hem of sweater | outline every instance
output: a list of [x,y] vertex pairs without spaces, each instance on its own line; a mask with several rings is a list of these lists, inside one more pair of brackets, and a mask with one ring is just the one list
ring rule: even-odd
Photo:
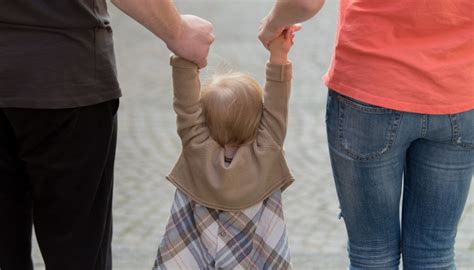
[[291,175],[278,183],[272,187],[268,189],[269,191],[265,193],[257,199],[253,200],[248,203],[241,206],[224,206],[215,204],[207,201],[194,194],[193,192],[189,191],[183,186],[178,183],[172,176],[169,175],[165,177],[169,181],[178,189],[184,193],[197,203],[205,207],[214,209],[219,210],[232,212],[233,211],[241,211],[250,207],[264,200],[270,196],[274,192],[279,189],[283,192],[283,191],[293,183],[295,179]]
[[122,95],[120,88],[114,90],[86,96],[72,97],[52,99],[44,98],[45,99],[29,98],[10,98],[0,97],[0,108],[14,108],[37,109],[63,109],[83,107],[94,105],[116,99],[120,98]]
[[449,105],[437,105],[402,102],[379,96],[372,95],[365,92],[343,84],[331,81],[326,75],[323,79],[326,86],[338,93],[369,104],[399,111],[412,113],[423,114],[438,115],[455,114],[465,112],[474,109],[474,100],[463,104]]

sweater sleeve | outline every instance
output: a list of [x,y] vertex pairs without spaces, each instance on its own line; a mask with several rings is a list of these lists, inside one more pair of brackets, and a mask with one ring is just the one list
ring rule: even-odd
[[173,102],[173,106],[177,116],[177,132],[181,139],[183,146],[194,140],[200,140],[204,141],[208,136],[209,132],[206,126],[202,108],[200,102],[200,86],[199,71],[197,65],[181,57],[174,55],[170,56],[170,64],[172,67],[173,89],[174,97]]
[[261,129],[264,133],[268,134],[277,145],[282,146],[286,135],[287,127],[288,111],[289,99],[291,90],[292,68],[292,64],[290,63],[282,65],[267,63],[266,68],[266,81],[264,89],[264,107],[261,122]]

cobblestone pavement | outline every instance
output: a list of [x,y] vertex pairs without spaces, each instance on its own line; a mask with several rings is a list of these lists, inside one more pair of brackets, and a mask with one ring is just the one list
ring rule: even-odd
[[[111,7],[112,21],[114,28],[119,75],[124,94],[119,112],[119,134],[114,201],[114,269],[150,269],[153,263],[157,246],[166,224],[175,188],[164,179],[178,157],[180,146],[175,130],[175,116],[172,110],[170,69],[168,63],[169,53],[163,43],[122,13]],[[320,79],[327,68],[330,61],[337,14],[337,1],[330,0],[315,19],[304,24],[304,29],[296,35],[295,44],[290,57],[294,64],[294,78],[286,150],[288,162],[297,181],[284,194],[284,204],[294,265],[294,269],[345,269],[347,264],[345,247],[346,235],[343,222],[337,219],[338,205],[331,175],[324,126],[324,117],[326,90]],[[209,68],[202,71],[204,77],[216,70],[231,68],[251,72],[263,83],[264,65],[268,56],[256,38],[259,19],[265,15],[272,5],[272,0],[251,1],[247,0],[222,1],[212,0],[177,0],[181,12],[202,16],[214,24],[216,37],[209,59]],[[457,236],[456,252],[459,269],[474,269],[474,197],[472,191]],[[37,269],[43,269],[38,250],[34,249]]]

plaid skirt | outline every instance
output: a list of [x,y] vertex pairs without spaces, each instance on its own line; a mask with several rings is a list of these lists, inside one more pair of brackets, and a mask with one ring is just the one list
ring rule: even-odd
[[182,191],[176,190],[174,201],[171,211],[171,216],[167,225],[166,231],[160,244],[153,269],[187,269],[194,270],[229,269],[291,269],[290,258],[286,228],[283,217],[280,191],[275,192],[265,200],[249,208],[237,212],[222,211],[204,207],[192,201]]

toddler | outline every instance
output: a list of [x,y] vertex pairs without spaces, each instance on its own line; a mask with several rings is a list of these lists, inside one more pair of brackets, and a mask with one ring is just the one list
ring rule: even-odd
[[171,56],[174,91],[174,108],[177,115],[178,133],[182,142],[182,152],[175,166],[167,179],[177,187],[170,219],[164,236],[159,247],[154,269],[290,269],[290,255],[281,202],[281,192],[294,181],[287,166],[283,153],[283,144],[286,132],[292,67],[288,59],[288,53],[293,43],[294,31],[299,30],[299,26],[293,26],[268,45],[271,55],[266,67],[266,83],[263,91],[256,81],[246,74],[236,72],[214,76],[201,90],[198,66],[178,56]]

